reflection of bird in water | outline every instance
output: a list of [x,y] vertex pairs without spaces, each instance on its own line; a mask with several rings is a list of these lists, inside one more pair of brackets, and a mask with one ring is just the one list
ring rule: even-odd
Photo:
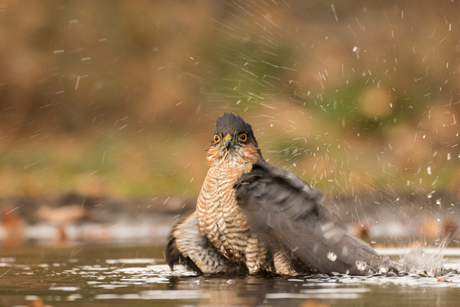
[[210,167],[198,198],[196,211],[179,223],[174,226],[166,252],[166,259],[171,268],[179,262],[200,273],[222,273],[247,272],[251,274],[263,271],[289,275],[304,273],[327,273],[334,272],[356,274],[368,274],[377,271],[383,260],[370,246],[358,239],[348,236],[345,229],[327,209],[321,205],[323,195],[301,179],[288,171],[264,161],[251,127],[243,118],[232,113],[226,113],[217,119],[213,138],[207,150],[207,160]]
[[289,293],[289,291],[299,291],[299,288],[294,286],[292,282],[287,282],[283,280],[275,279],[268,280],[263,276],[235,276],[231,279],[225,278],[221,278],[221,276],[204,276],[184,278],[178,277],[170,278],[167,288],[177,293],[184,290],[189,291],[196,291],[199,300],[196,305],[201,306],[261,306],[264,302],[267,293],[274,292],[280,292]]

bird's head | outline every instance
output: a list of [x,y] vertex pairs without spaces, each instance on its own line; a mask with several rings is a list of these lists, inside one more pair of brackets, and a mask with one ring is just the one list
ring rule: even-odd
[[259,148],[251,126],[240,116],[230,112],[229,113],[225,113],[216,120],[215,129],[211,143],[208,149],[208,155],[211,155],[213,159],[220,158],[231,159],[241,157],[249,162],[254,163],[258,160],[263,160],[262,155]]

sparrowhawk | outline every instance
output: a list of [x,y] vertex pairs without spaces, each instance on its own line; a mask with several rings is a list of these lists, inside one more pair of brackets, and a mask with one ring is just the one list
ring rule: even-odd
[[368,245],[359,239],[347,235],[344,227],[322,204],[323,194],[295,175],[284,169],[266,162],[263,157],[251,127],[243,118],[233,113],[226,113],[217,119],[211,143],[207,149],[207,159],[209,169],[197,200],[196,211],[173,227],[165,255],[167,261],[172,270],[175,264],[183,264],[198,273],[249,273],[268,272],[285,275],[296,275],[306,273],[329,273],[333,272],[363,275],[374,273],[378,270],[384,259]]

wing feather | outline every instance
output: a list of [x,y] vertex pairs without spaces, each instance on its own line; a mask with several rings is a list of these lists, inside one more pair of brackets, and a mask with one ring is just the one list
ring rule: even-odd
[[200,275],[203,273],[200,269],[188,255],[184,255],[179,249],[177,245],[176,238],[174,235],[175,230],[182,225],[183,221],[174,226],[169,236],[168,241],[167,247],[165,251],[165,259],[172,271],[175,265],[179,264],[180,265],[184,265],[187,269],[191,270]]
[[321,203],[324,197],[322,193],[316,190],[303,180],[286,170],[263,161],[258,161],[250,172],[242,176],[235,185],[237,202],[244,209],[249,219],[251,227],[269,247],[274,248],[282,246],[290,252],[292,263],[297,266],[299,260],[311,271],[321,273],[328,273],[335,272],[361,275],[377,272],[382,260],[381,256],[366,243],[356,238],[347,235],[345,229],[334,215],[329,212]]
[[223,254],[215,248],[213,244],[203,235],[199,231],[196,211],[174,226],[169,238],[167,247],[165,253],[165,259],[172,270],[176,264],[180,264],[193,271],[198,274],[223,273],[243,274],[247,272],[246,268],[237,263],[233,263],[229,259],[225,258]]

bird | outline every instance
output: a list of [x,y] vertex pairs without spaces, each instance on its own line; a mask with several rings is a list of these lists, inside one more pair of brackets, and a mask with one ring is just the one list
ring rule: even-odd
[[285,169],[266,162],[259,147],[252,128],[240,115],[228,112],[217,118],[213,135],[209,146],[206,150],[206,157],[209,168],[197,200],[196,210],[183,220],[174,225],[169,237],[165,253],[165,259],[172,271],[178,263],[199,274],[247,274],[251,275],[263,273],[292,276],[304,274],[329,274],[333,273],[357,275],[367,275],[380,272],[383,267],[392,267],[388,259],[381,256],[366,243],[347,234],[346,226],[322,204],[324,197],[322,193],[297,176]]

